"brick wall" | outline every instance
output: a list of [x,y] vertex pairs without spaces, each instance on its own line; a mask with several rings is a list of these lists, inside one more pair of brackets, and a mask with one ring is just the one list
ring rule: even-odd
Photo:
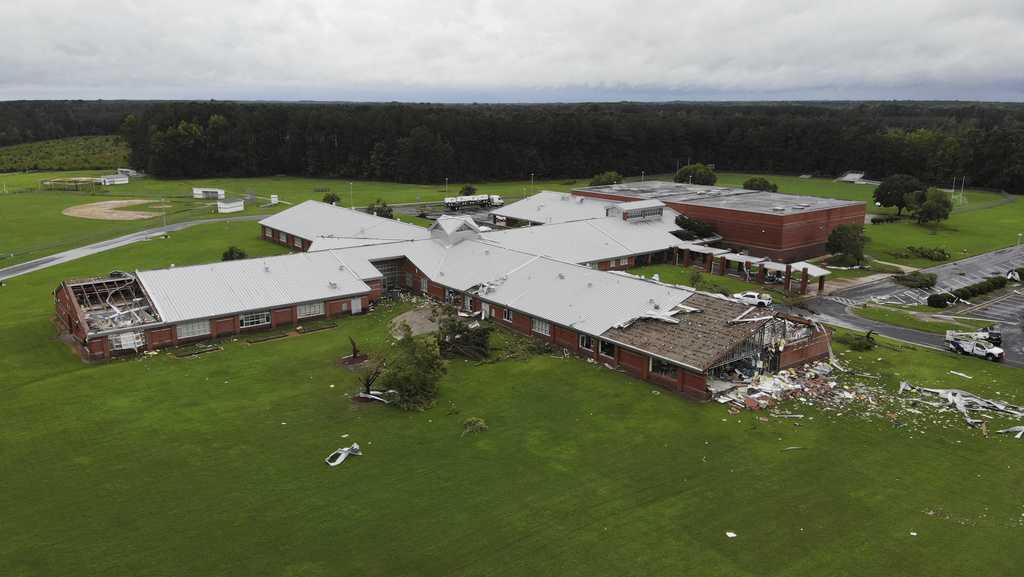
[[294,324],[297,314],[296,307],[287,307],[289,308],[276,309],[271,312],[271,327],[275,327],[283,325]]
[[174,326],[169,326],[151,330],[145,332],[146,350],[154,350],[166,346],[173,346],[176,342],[176,331]]
[[815,331],[810,337],[804,340],[788,344],[784,348],[780,357],[779,368],[783,369],[799,365],[828,357],[830,335],[826,332]]

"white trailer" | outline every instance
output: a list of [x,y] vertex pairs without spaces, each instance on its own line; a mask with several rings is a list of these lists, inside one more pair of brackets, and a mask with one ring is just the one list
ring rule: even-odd
[[217,212],[221,214],[239,212],[244,211],[244,200],[217,200]]
[[196,199],[224,200],[226,198],[226,194],[223,189],[211,188],[192,188],[192,197]]
[[97,179],[97,183],[104,186],[127,184],[129,183],[129,176],[120,174],[113,175],[108,175],[102,176]]
[[444,198],[444,203],[447,209],[452,210],[459,210],[464,208],[502,206],[504,202],[503,198],[499,195],[472,195],[470,196],[464,196],[448,197]]

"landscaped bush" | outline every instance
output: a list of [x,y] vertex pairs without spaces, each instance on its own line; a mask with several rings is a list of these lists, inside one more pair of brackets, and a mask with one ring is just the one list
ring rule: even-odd
[[870,221],[871,225],[880,224],[885,224],[899,222],[904,219],[900,216],[892,215],[890,216],[873,216]]
[[870,333],[862,334],[864,335],[842,333],[836,336],[836,341],[847,346],[852,350],[862,352],[872,350],[875,346],[875,342]]
[[951,255],[945,248],[933,247],[908,246],[906,249],[910,254],[917,257],[935,261],[944,261],[949,260]]
[[937,276],[933,273],[925,273],[918,271],[908,273],[894,276],[894,281],[904,286],[911,288],[928,288],[932,287],[936,284]]
[[927,301],[927,306],[935,308],[944,308],[948,306],[949,300],[949,295],[945,293],[939,294],[932,294],[928,296]]
[[944,297],[946,304],[954,299],[965,300],[997,290],[1006,286],[1008,282],[1006,278],[1002,276],[992,276],[983,281],[957,289],[952,291],[952,297],[948,294],[932,295],[928,296],[928,305],[940,308],[946,305],[933,304],[938,302],[939,297]]

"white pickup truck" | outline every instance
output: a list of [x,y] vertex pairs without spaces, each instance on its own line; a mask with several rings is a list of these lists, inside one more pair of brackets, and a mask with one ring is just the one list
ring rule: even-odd
[[755,291],[748,291],[740,293],[736,293],[732,295],[733,298],[744,304],[752,306],[766,307],[772,305],[772,299],[771,295],[758,293]]
[[1002,361],[1004,357],[1004,350],[988,341],[971,338],[965,338],[952,331],[947,332],[945,341],[947,346],[951,351],[966,355],[974,356],[994,361]]

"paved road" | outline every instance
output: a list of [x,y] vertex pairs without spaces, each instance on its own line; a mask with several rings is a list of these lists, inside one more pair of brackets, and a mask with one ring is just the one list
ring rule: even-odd
[[119,237],[102,241],[39,258],[34,260],[0,269],[0,280],[4,280],[109,250],[146,240],[152,237],[185,229],[196,225],[220,222],[249,221],[260,220],[269,215],[252,215],[192,220],[144,230]]
[[[873,330],[880,334],[916,344],[944,349],[944,336],[889,325],[856,316],[847,308],[870,300],[911,304],[922,304],[927,298],[928,294],[942,290],[954,290],[996,274],[1004,274],[1010,269],[1024,265],[1024,246],[1007,248],[927,269],[938,276],[936,288],[928,290],[908,289],[887,279],[838,291],[831,295],[812,299],[806,304],[818,320],[862,331]],[[1004,340],[1002,346],[1006,352],[1006,364],[1024,368],[1024,335],[1021,324],[1021,315],[1024,311],[1024,291],[1019,291],[958,313],[963,315],[999,321]]]

